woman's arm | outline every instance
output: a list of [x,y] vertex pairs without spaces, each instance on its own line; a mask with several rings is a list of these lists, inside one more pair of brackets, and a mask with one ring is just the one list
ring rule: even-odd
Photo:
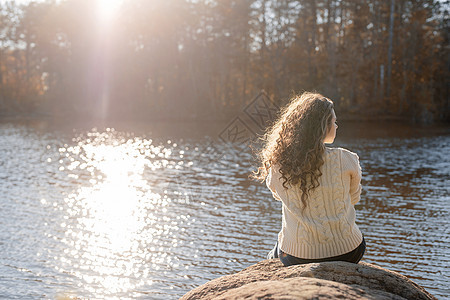
[[354,205],[359,202],[362,187],[361,184],[361,180],[362,174],[358,155],[354,153],[352,153],[352,159],[353,161],[352,166],[353,166],[352,170],[350,174],[351,177],[350,182],[350,187],[351,203]]

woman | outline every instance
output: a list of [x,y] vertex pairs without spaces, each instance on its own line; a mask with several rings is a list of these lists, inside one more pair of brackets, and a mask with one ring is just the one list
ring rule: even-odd
[[358,263],[365,252],[365,242],[362,234],[355,222],[355,212],[354,205],[360,200],[361,186],[361,171],[358,155],[343,148],[327,148],[325,144],[333,143],[336,135],[337,123],[332,101],[319,94],[306,92],[299,96],[294,97],[282,111],[279,118],[264,136],[264,146],[259,154],[261,165],[253,177],[261,180],[265,180],[275,199],[282,201],[282,228],[278,236],[278,241],[274,249],[269,254],[267,258],[278,257],[285,266],[315,262],[330,261],[345,261]]

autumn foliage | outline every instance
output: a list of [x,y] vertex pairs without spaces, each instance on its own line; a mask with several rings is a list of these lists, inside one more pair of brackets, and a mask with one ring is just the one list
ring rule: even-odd
[[365,0],[297,0],[215,0],[123,0],[113,13],[106,18],[101,11],[106,9],[100,0],[74,0],[58,1],[46,0],[20,5],[13,1],[0,3],[0,115],[30,114],[103,118],[182,119],[224,118],[241,110],[262,88],[279,104],[283,104],[294,91],[315,90],[333,99],[338,109],[344,113],[375,118],[400,117],[423,122],[448,121],[450,116],[449,91],[450,66],[448,1],[414,0],[369,1]]

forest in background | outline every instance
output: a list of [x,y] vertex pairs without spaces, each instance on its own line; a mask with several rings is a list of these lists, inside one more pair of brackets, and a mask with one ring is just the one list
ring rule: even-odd
[[450,121],[449,88],[450,84],[449,21],[449,1],[417,0],[296,0],[123,0],[115,13],[105,17],[98,0],[45,0],[22,5],[10,0],[0,4],[0,117],[29,115],[112,119],[225,119],[240,112],[263,88],[277,105],[283,105],[294,92],[315,90],[334,100],[339,112],[364,118],[395,118],[426,123]]

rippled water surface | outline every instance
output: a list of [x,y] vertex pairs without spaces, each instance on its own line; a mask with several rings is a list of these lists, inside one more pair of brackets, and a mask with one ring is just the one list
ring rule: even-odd
[[[247,176],[254,167],[254,160],[248,147],[239,144],[227,145],[214,140],[223,125],[211,126],[186,124],[131,126],[51,126],[44,122],[22,123],[0,123],[0,298],[14,299],[67,297],[172,299],[209,280],[238,271],[263,259],[274,243],[281,219],[281,203],[273,200],[265,185],[249,180]],[[450,228],[450,131],[446,128],[420,128],[373,124],[342,124],[335,145],[345,147],[359,154],[363,171],[363,190],[361,202],[356,206],[359,225],[365,235],[368,247],[364,260],[402,273],[423,286],[438,298],[445,299],[450,293]]]

